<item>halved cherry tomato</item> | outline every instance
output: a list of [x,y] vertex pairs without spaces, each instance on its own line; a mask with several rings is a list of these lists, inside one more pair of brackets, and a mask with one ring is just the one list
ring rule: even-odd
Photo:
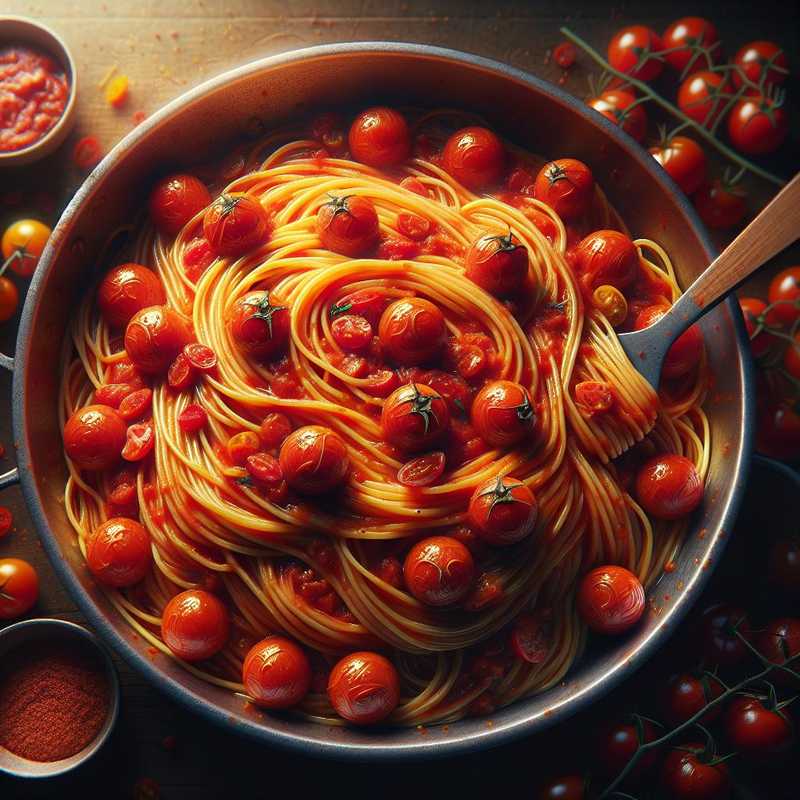
[[659,36],[651,29],[642,25],[633,25],[621,29],[612,38],[608,46],[608,60],[612,67],[637,79],[644,81],[649,81],[658,77],[663,69],[663,62],[660,57],[652,57],[652,53],[663,49]]
[[367,349],[372,342],[373,330],[369,321],[363,317],[351,314],[344,314],[333,319],[331,323],[331,335],[338,346],[347,352],[361,352]]
[[602,381],[583,381],[576,384],[574,392],[576,405],[586,416],[592,416],[609,411],[613,407],[615,397],[612,385]]
[[125,421],[130,422],[139,418],[149,411],[152,405],[152,390],[147,388],[136,391],[125,397],[121,402],[118,409],[118,413]]
[[592,299],[594,306],[604,314],[612,326],[616,327],[622,324],[628,316],[628,304],[626,299],[622,292],[614,286],[603,284],[595,288],[592,294]]
[[444,472],[445,464],[445,454],[440,451],[435,451],[411,460],[402,465],[397,474],[397,481],[405,486],[416,487],[423,487],[435,484]]
[[340,115],[334,112],[324,112],[314,119],[311,125],[311,136],[322,144],[325,149],[332,153],[337,154],[343,153],[347,145],[344,120]]
[[248,457],[257,453],[261,450],[261,442],[258,434],[252,431],[243,431],[230,437],[227,443],[226,447],[228,455],[232,464],[239,466],[244,466]]
[[368,394],[375,397],[387,397],[398,388],[399,378],[395,371],[387,369],[382,369],[371,373],[366,376],[367,383],[364,387],[364,391]]
[[203,237],[197,237],[188,242],[183,252],[183,262],[185,274],[189,280],[196,283],[207,269],[215,260],[216,256],[208,240]]
[[177,356],[169,368],[167,378],[168,387],[176,391],[185,391],[193,386],[197,377],[197,372],[182,351]]
[[383,312],[389,301],[386,294],[380,290],[362,289],[350,293],[342,297],[329,307],[329,316],[331,320],[343,314],[351,314],[366,318],[372,326],[376,327]]
[[13,515],[9,508],[5,507],[0,507],[0,538],[5,537],[9,532],[13,523]]
[[412,176],[409,176],[402,179],[399,185],[407,190],[424,197],[428,196],[427,190],[424,184],[417,178]]
[[127,440],[122,450],[121,456],[127,461],[139,461],[147,457],[154,447],[155,443],[155,435],[153,427],[150,423],[136,423],[128,427],[127,432]]
[[259,436],[264,447],[269,450],[278,448],[289,435],[292,431],[292,425],[287,416],[279,412],[269,412],[259,426]]
[[202,406],[193,403],[186,406],[182,412],[178,415],[178,422],[181,429],[184,433],[191,434],[196,433],[203,429],[207,423],[208,419],[207,413]]

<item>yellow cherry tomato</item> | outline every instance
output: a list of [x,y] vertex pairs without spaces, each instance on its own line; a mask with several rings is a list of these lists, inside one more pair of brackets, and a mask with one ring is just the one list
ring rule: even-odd
[[596,308],[604,314],[612,326],[617,327],[627,318],[628,308],[626,299],[620,290],[611,285],[604,284],[597,287],[593,293],[593,302]]
[[22,219],[9,226],[3,235],[1,244],[3,259],[8,262],[9,269],[21,276],[28,277],[33,274],[43,250],[51,234],[51,229],[41,222],[31,219]]
[[17,288],[8,278],[0,277],[0,322],[5,322],[13,316],[19,303],[19,294]]
[[105,97],[108,104],[115,108],[120,108],[125,105],[128,98],[129,90],[129,81],[126,75],[120,74],[110,80],[106,87]]

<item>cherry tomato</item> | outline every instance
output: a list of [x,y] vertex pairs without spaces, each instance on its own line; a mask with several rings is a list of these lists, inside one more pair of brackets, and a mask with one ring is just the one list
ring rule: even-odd
[[121,452],[122,458],[128,461],[134,462],[142,460],[148,456],[153,450],[155,443],[155,433],[153,427],[150,423],[138,423],[129,426],[126,433],[127,439],[125,444]]
[[186,344],[192,341],[193,336],[190,322],[173,309],[162,305],[157,305],[140,310],[134,314],[127,326],[124,339],[127,356],[141,372],[149,374],[164,374]]
[[375,397],[388,397],[398,387],[399,381],[399,377],[395,371],[386,369],[381,369],[368,374],[366,378],[367,383],[364,387],[364,391],[368,394]]
[[269,412],[259,426],[259,436],[262,444],[267,450],[277,449],[289,435],[292,431],[292,425],[287,416],[279,412]]
[[103,156],[102,148],[98,139],[94,136],[84,136],[75,143],[73,150],[72,158],[75,165],[79,170],[88,171],[92,169],[99,163]]
[[625,297],[620,290],[613,286],[607,284],[603,284],[595,288],[592,294],[593,305],[605,315],[608,321],[612,326],[616,327],[622,324],[628,316],[628,305]]
[[460,183],[470,190],[477,191],[497,184],[500,180],[505,165],[506,155],[503,143],[493,132],[484,127],[470,126],[456,131],[446,142],[442,155],[444,169]]
[[610,285],[621,291],[630,286],[636,278],[640,270],[638,250],[629,237],[620,232],[612,230],[599,230],[585,237],[577,246],[575,252],[575,260],[576,268],[581,275],[583,280],[591,290],[601,285]]
[[471,422],[480,436],[493,447],[508,447],[532,435],[535,422],[535,416],[528,391],[520,384],[505,380],[498,380],[486,383],[476,396],[471,407]]
[[621,29],[614,35],[609,44],[607,54],[610,65],[621,72],[643,81],[649,81],[658,77],[663,70],[663,61],[649,54],[663,49],[659,36],[651,29],[642,25],[633,25]]
[[213,371],[217,364],[217,357],[213,349],[199,342],[193,342],[184,346],[183,354],[193,368],[201,372],[207,373]]
[[382,721],[392,713],[399,703],[400,695],[400,685],[397,671],[390,661],[383,656],[376,653],[364,651],[350,654],[341,659],[330,672],[327,689],[329,698],[338,715],[350,722],[361,725],[373,724]]
[[510,233],[506,236],[485,235],[472,244],[466,254],[466,276],[486,291],[499,297],[504,297],[512,295],[519,291],[527,278],[529,261],[527,249]]
[[714,179],[709,183],[705,183],[693,196],[693,202],[702,220],[711,229],[727,229],[737,226],[745,216],[747,208],[746,203],[746,195],[743,189],[734,185],[730,185],[719,179]]
[[180,593],[171,598],[165,607],[162,615],[161,628],[163,641],[177,657],[190,662],[204,660],[212,657],[224,647],[228,638],[230,626],[229,612],[220,600],[214,595],[204,590],[192,589]]
[[345,443],[337,433],[323,426],[310,425],[295,430],[286,438],[280,448],[279,461],[289,487],[306,494],[317,494],[329,491],[342,485],[347,478],[350,468],[350,460]]
[[767,318],[769,324],[791,326],[800,316],[800,266],[793,266],[782,270],[773,277],[768,290],[768,303],[775,306],[770,311]]
[[707,157],[702,148],[693,140],[683,136],[675,136],[665,144],[650,148],[649,151],[685,194],[691,195],[705,182],[707,173]]
[[312,672],[309,660],[304,651],[294,642],[282,636],[269,636],[256,644],[249,650],[243,662],[242,681],[246,692],[257,706],[272,709],[283,709],[297,705],[305,698],[311,686]]
[[125,384],[130,386],[132,391],[136,389],[144,388],[145,382],[140,372],[129,358],[124,358],[113,363],[108,380],[110,384]]
[[178,415],[178,422],[181,429],[184,433],[191,434],[197,433],[206,426],[208,419],[207,413],[202,406],[193,403],[186,406],[182,412]]
[[598,633],[614,635],[624,633],[639,622],[644,612],[645,606],[645,591],[639,579],[630,571],[620,566],[610,565],[595,568],[582,578],[578,592],[577,605],[581,616],[590,629]]
[[222,256],[238,258],[267,242],[269,234],[269,219],[266,211],[257,198],[245,193],[236,193],[228,195],[220,195],[209,207],[203,216],[203,233],[214,252]]
[[758,452],[772,458],[788,461],[796,461],[800,455],[800,416],[794,408],[787,403],[779,402],[771,402],[759,410],[756,431],[756,448]]
[[369,348],[372,342],[373,330],[369,321],[363,317],[351,314],[344,314],[335,318],[331,323],[331,335],[338,346],[343,350],[349,352],[361,352]]
[[423,384],[410,383],[398,388],[388,397],[383,406],[381,416],[381,427],[384,440],[404,451],[412,452],[429,449],[440,440],[449,426],[450,416],[447,405],[441,396],[432,388]]
[[[760,86],[763,84],[765,88],[771,85],[779,85],[785,82],[788,76],[788,62],[784,52],[776,43],[761,40],[745,44],[737,53],[733,62],[750,82]],[[738,88],[744,83],[739,72],[734,69],[733,74],[734,85]]]
[[197,372],[186,357],[182,351],[176,357],[168,369],[167,378],[168,387],[176,391],[181,392],[193,387],[197,379]]
[[733,146],[742,153],[750,155],[762,155],[772,153],[782,145],[787,136],[789,128],[788,115],[780,101],[764,96],[743,97],[732,108],[728,117],[728,135]]
[[332,112],[324,112],[314,119],[311,125],[311,133],[312,137],[322,144],[324,148],[330,152],[338,154],[344,151],[346,147],[346,138],[344,130],[345,122],[339,114]]
[[[757,640],[757,649],[770,661],[776,664],[782,664],[800,654],[800,619],[794,618],[782,618],[772,621],[760,635]],[[797,682],[786,672],[776,670],[769,676],[769,680],[782,685],[793,685]],[[791,667],[796,670],[796,664]]]
[[[596,743],[596,757],[601,773],[609,778],[615,778],[627,764],[642,744],[650,743],[658,738],[655,726],[646,719],[627,718],[612,723],[601,730]],[[631,772],[629,780],[638,781],[656,765],[658,754],[656,750],[650,750],[643,755]]]
[[669,25],[661,38],[662,47],[666,50],[671,50],[663,56],[669,66],[683,75],[689,75],[698,69],[703,69],[709,66],[708,59],[698,48],[705,48],[708,52],[713,64],[719,60],[721,50],[718,32],[714,25],[707,20],[699,17],[683,17]]
[[98,289],[97,302],[100,311],[107,324],[113,328],[124,328],[136,313],[148,307],[165,304],[166,294],[161,280],[152,270],[134,263],[125,263],[108,271]]
[[517,543],[531,534],[535,526],[538,513],[538,504],[532,491],[519,480],[506,476],[498,476],[489,479],[478,485],[469,502],[468,513],[470,523],[476,530],[479,536],[489,544],[503,546]]
[[271,360],[284,353],[288,347],[291,331],[291,313],[287,306],[281,304],[266,291],[253,291],[247,293],[236,301],[229,315],[227,322],[228,330],[235,344],[241,351],[250,356],[267,360]]
[[410,239],[417,241],[422,241],[430,234],[433,229],[434,225],[430,220],[415,214],[403,212],[398,215],[397,222],[398,231]]
[[139,418],[149,411],[152,405],[152,390],[148,388],[144,388],[131,393],[124,398],[120,403],[118,409],[119,416],[127,422],[133,421]]
[[419,297],[408,297],[396,301],[389,305],[382,314],[378,328],[378,333],[383,353],[394,363],[407,366],[418,365],[432,360],[441,352],[446,340],[447,330],[443,314],[438,307],[429,301]]
[[702,501],[704,493],[704,483],[692,461],[684,456],[672,454],[662,454],[653,457],[641,467],[636,480],[636,492],[639,503],[646,512],[656,518],[670,520],[678,519],[694,511]]
[[588,100],[587,104],[615,124],[619,125],[622,129],[638,142],[643,142],[647,132],[647,115],[643,103],[637,103],[637,99],[633,93],[622,89],[608,89],[597,96]]
[[687,116],[707,128],[711,128],[722,112],[725,107],[727,98],[731,92],[727,84],[726,76],[722,73],[702,70],[687,77],[682,83],[678,91],[677,102],[679,108]]
[[39,581],[37,571],[26,561],[15,558],[0,559],[0,619],[13,619],[24,615],[31,609],[38,599]]
[[0,322],[4,322],[10,319],[15,314],[19,304],[19,293],[15,285],[6,277],[0,276]]
[[75,411],[66,423],[63,434],[65,453],[79,468],[89,470],[101,470],[109,468],[119,461],[122,449],[125,444],[127,427],[125,422],[112,407],[104,405],[90,405]]
[[86,563],[93,576],[102,584],[117,588],[131,586],[142,580],[147,573],[152,562],[152,552],[149,534],[141,524],[129,518],[112,518],[101,524],[89,538],[86,545]]
[[768,558],[769,576],[772,582],[788,592],[796,592],[800,590],[800,540],[786,538],[778,540],[771,545]]
[[0,539],[5,537],[9,532],[13,523],[13,516],[11,511],[6,507],[0,506]]
[[243,467],[245,465],[247,458],[258,453],[261,449],[261,443],[259,435],[252,431],[243,431],[230,437],[226,445],[227,454],[232,464]]
[[[724,692],[724,688],[718,680],[711,675],[705,674],[700,677],[687,673],[672,676],[667,685],[663,700],[665,716],[672,726],[678,726],[702,711],[709,703],[718,697]],[[699,720],[705,724],[716,719],[721,711],[720,706],[716,706],[705,713]]]
[[431,388],[444,400],[451,415],[461,415],[465,413],[465,409],[469,406],[471,394],[469,386],[461,377],[436,369],[430,369],[422,373],[420,382]]
[[188,279],[196,284],[208,268],[215,260],[216,256],[208,240],[203,237],[197,237],[188,242],[184,250],[182,259],[185,273]]
[[541,664],[546,661],[552,649],[552,631],[548,613],[529,613],[520,615],[514,622],[511,634],[511,645],[514,652],[517,656],[528,663],[535,664]]
[[368,109],[357,116],[351,126],[348,139],[351,154],[354,159],[373,167],[380,168],[394,166],[407,159],[411,150],[410,133],[405,119],[402,114],[391,108],[379,106]]
[[552,56],[555,63],[562,69],[568,69],[573,66],[577,57],[577,50],[574,44],[568,41],[560,42],[554,49]]
[[444,472],[445,464],[445,454],[440,451],[435,451],[405,462],[397,472],[397,482],[410,487],[423,487],[435,484]]
[[377,326],[381,316],[388,303],[386,294],[379,290],[363,289],[349,293],[331,305],[329,309],[329,316],[331,320],[343,314],[350,314],[363,317],[369,321],[373,328]]
[[253,479],[266,486],[280,491],[281,484],[285,483],[283,471],[278,460],[273,456],[267,453],[262,452],[258,452],[247,457],[245,461],[245,467],[248,473]]
[[36,220],[30,219],[23,219],[11,224],[4,232],[1,245],[3,260],[8,261],[8,265],[11,271],[23,277],[32,276],[52,231],[49,227]]
[[129,395],[136,391],[132,385],[128,384],[105,384],[95,389],[94,399],[96,404],[107,405],[115,409],[118,409],[122,401]]
[[551,207],[563,221],[573,221],[587,212],[594,196],[594,180],[591,171],[585,163],[571,158],[563,158],[547,163],[539,172],[534,183],[534,197]]
[[358,196],[344,196],[334,198],[320,207],[316,219],[316,231],[324,248],[333,252],[353,258],[364,257],[374,248],[378,241],[379,223],[374,203],[369,198]]
[[574,390],[575,402],[578,408],[585,416],[589,417],[609,411],[614,406],[615,396],[613,388],[607,381],[583,381],[576,384]]
[[767,708],[759,699],[746,696],[739,696],[732,701],[725,716],[725,728],[727,736],[734,750],[740,754],[758,761],[767,760],[788,751],[795,740],[791,724],[784,713]]
[[570,775],[557,778],[549,781],[543,785],[538,795],[538,800],[585,800],[586,796],[585,791],[585,781],[582,777],[574,775]]
[[[662,376],[669,379],[681,377],[690,373],[695,370],[701,358],[704,345],[703,336],[697,324],[691,326],[675,340],[669,349],[662,365]],[[637,316],[634,323],[634,330],[641,330],[649,327],[659,321],[669,309],[662,305],[647,306]]]
[[211,203],[211,197],[207,188],[197,177],[189,174],[174,174],[166,177],[157,183],[150,195],[149,202],[150,215],[154,223],[161,233],[170,236],[176,236],[184,226]]
[[739,608],[722,604],[715,604],[705,610],[701,618],[701,630],[703,641],[703,652],[711,666],[733,667],[743,661],[749,656],[749,651],[745,644],[737,634],[737,630],[746,639],[751,638],[752,630],[747,614]]
[[410,593],[420,602],[436,607],[452,605],[463,599],[470,591],[475,573],[473,558],[469,550],[459,540],[446,536],[433,536],[417,543],[409,550],[404,563],[403,570],[405,583]]
[[731,786],[726,762],[704,760],[700,755],[705,749],[701,743],[692,742],[677,748],[671,749],[666,758],[662,770],[662,785],[668,790],[671,800],[727,800],[730,796]]

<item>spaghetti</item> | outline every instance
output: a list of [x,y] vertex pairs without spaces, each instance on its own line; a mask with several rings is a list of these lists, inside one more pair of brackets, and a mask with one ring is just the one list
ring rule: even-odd
[[[500,140],[469,117],[448,111],[404,115],[374,108],[355,120],[348,140],[340,119],[326,114],[308,131],[280,131],[237,151],[203,178],[175,175],[158,185],[151,200],[152,223],[137,226],[130,263],[111,272],[74,317],[73,346],[64,366],[61,411],[69,469],[65,505],[89,568],[106,587],[115,607],[146,641],[203,678],[273,709],[291,706],[314,720],[411,725],[456,720],[544,691],[561,680],[584,649],[587,628],[603,625],[577,610],[594,588],[581,579],[596,565],[608,565],[605,587],[622,607],[635,596],[623,582],[651,586],[680,545],[687,513],[699,503],[708,462],[709,429],[702,407],[707,373],[699,333],[676,343],[660,397],[630,365],[615,335],[674,301],[680,293],[668,255],[654,241],[632,240],[585,166],[569,158],[547,163]],[[634,623],[644,608],[622,608]]]

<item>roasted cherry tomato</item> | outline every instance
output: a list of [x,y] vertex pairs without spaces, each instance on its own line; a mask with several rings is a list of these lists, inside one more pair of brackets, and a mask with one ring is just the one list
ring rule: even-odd
[[399,677],[397,671],[390,661],[383,656],[373,652],[362,651],[350,654],[339,661],[330,672],[327,689],[329,698],[338,715],[350,722],[361,725],[373,724],[382,721],[392,713],[399,703],[400,695]]
[[743,97],[735,104],[728,115],[727,126],[729,138],[734,147],[742,153],[750,155],[762,155],[774,152],[782,145],[787,136],[789,128],[789,120],[788,115],[780,100],[764,96]]
[[571,158],[563,158],[547,163],[539,172],[534,183],[534,197],[551,207],[564,221],[572,221],[586,213],[590,207],[594,194],[594,180],[591,171],[585,163]]
[[231,463],[237,466],[245,466],[247,458],[258,453],[261,449],[261,443],[259,435],[252,431],[242,431],[230,437],[227,442],[226,446],[226,450]]
[[647,115],[643,103],[638,101],[633,93],[622,89],[608,89],[599,95],[588,100],[586,104],[620,127],[639,143],[643,142],[647,131]]
[[194,386],[198,376],[198,372],[194,368],[186,357],[183,352],[180,352],[170,366],[167,373],[167,383],[170,388],[178,392],[187,390]]
[[245,193],[235,193],[227,195],[220,195],[208,208],[203,218],[203,233],[214,252],[222,256],[238,258],[264,244],[269,236],[269,219],[266,211],[257,198]]
[[237,347],[247,355],[267,360],[271,360],[283,354],[288,347],[291,329],[291,316],[288,307],[283,305],[266,291],[250,291],[235,302],[227,320],[228,330]]
[[211,658],[225,646],[228,638],[230,626],[229,612],[221,601],[214,595],[204,590],[192,589],[180,593],[171,598],[165,607],[162,616],[161,628],[163,641],[176,656],[186,661],[193,662]]
[[630,571],[620,566],[609,565],[595,568],[583,577],[578,590],[577,605],[582,618],[593,631],[603,634],[620,634],[630,629],[641,619],[645,608],[645,591],[639,579]]
[[122,458],[131,462],[141,461],[151,453],[155,445],[155,433],[152,424],[148,423],[139,423],[128,426],[126,433],[126,442],[121,452]]
[[204,273],[216,258],[216,256],[209,243],[204,237],[197,237],[188,242],[184,250],[182,259],[185,273],[188,279],[194,283],[198,282]]
[[699,214],[706,226],[713,229],[727,229],[737,226],[743,219],[747,211],[745,190],[737,185],[732,185],[723,180],[715,179],[709,183],[705,183],[694,195],[692,199]]
[[185,225],[211,203],[211,197],[207,188],[197,177],[187,174],[174,174],[166,177],[157,183],[151,193],[149,200],[150,215],[154,223],[161,233],[171,236],[178,234]]
[[19,293],[13,282],[6,277],[0,276],[0,322],[4,322],[12,318],[16,312],[19,304]]
[[769,304],[775,306],[770,311],[767,318],[768,324],[791,326],[800,316],[800,266],[793,266],[782,270],[773,277],[768,290],[768,298]]
[[[711,675],[706,673],[698,677],[688,673],[672,676],[667,685],[663,699],[664,712],[667,719],[673,726],[678,726],[702,711],[711,702],[720,696],[724,691],[723,685]],[[705,724],[717,718],[721,710],[721,706],[715,706],[706,712],[699,720]]]
[[585,237],[577,246],[575,252],[575,261],[576,267],[588,289],[592,290],[601,285],[610,285],[621,291],[630,286],[637,277],[640,267],[638,250],[629,237],[619,231],[609,230],[599,230]]
[[197,433],[206,426],[208,419],[207,413],[203,407],[197,404],[193,403],[185,407],[178,417],[178,422],[181,429],[184,433],[191,434]]
[[411,151],[410,133],[405,119],[401,113],[391,108],[379,106],[365,110],[356,117],[351,126],[348,139],[351,154],[354,159],[370,166],[381,168],[393,166],[407,159]]
[[38,263],[47,242],[52,232],[50,228],[37,220],[29,219],[23,219],[11,224],[4,232],[1,245],[3,261],[8,262],[8,266],[11,271],[23,277],[28,277],[32,275]]
[[665,61],[675,70],[683,75],[690,75],[696,70],[710,67],[707,56],[699,49],[704,48],[714,64],[720,59],[721,49],[719,35],[714,25],[707,20],[699,17],[685,17],[677,20],[667,27],[661,39],[662,48],[669,51],[664,56]]
[[349,352],[362,352],[371,346],[373,335],[372,325],[366,318],[352,314],[344,314],[334,318],[331,323],[331,335],[338,346],[343,350]]
[[163,305],[155,305],[136,312],[127,325],[124,340],[127,356],[141,372],[149,374],[164,374],[186,345],[194,339],[190,322],[175,310]]
[[765,707],[764,703],[757,698],[746,696],[738,696],[732,701],[725,716],[725,728],[728,739],[736,752],[757,761],[765,761],[787,752],[795,741],[792,726],[785,713]]
[[292,431],[292,425],[287,416],[279,412],[269,412],[259,426],[259,435],[262,444],[267,450],[277,449],[289,435]]
[[446,402],[432,387],[423,384],[411,383],[398,388],[388,397],[383,406],[381,416],[381,427],[384,440],[402,450],[409,452],[416,452],[429,449],[440,441],[449,426],[450,416]]
[[106,323],[113,328],[124,328],[136,313],[148,307],[165,304],[166,294],[161,280],[152,270],[134,263],[125,263],[110,270],[105,276],[98,289],[97,300],[98,307]]
[[104,405],[90,405],[76,410],[66,423],[63,434],[64,447],[67,455],[79,468],[89,470],[101,470],[109,468],[119,461],[126,438],[127,425],[114,408]]
[[282,636],[269,636],[256,644],[251,648],[244,659],[242,671],[242,680],[246,692],[256,705],[270,709],[282,709],[294,706],[301,702],[307,694],[311,686],[312,672],[309,660],[304,651],[294,642]]
[[430,234],[435,225],[428,219],[419,215],[406,212],[402,212],[398,215],[397,222],[397,226],[400,233],[414,241],[422,241]]
[[507,236],[485,235],[472,244],[466,254],[466,276],[486,291],[498,297],[506,297],[514,294],[520,290],[528,275],[529,258],[527,249],[509,232]]
[[727,98],[731,95],[731,91],[727,84],[727,79],[724,73],[702,70],[687,77],[682,83],[678,92],[677,103],[681,111],[687,116],[707,128],[711,128],[722,112],[726,105]]
[[596,287],[592,294],[593,305],[605,315],[609,323],[614,327],[621,325],[627,317],[628,313],[628,305],[625,297],[620,290],[613,286],[607,284],[603,284]]
[[[596,758],[598,770],[610,779],[616,777],[627,764],[642,744],[647,744],[658,738],[655,726],[645,718],[627,717],[610,724],[601,729],[596,742]],[[629,781],[638,782],[655,766],[659,755],[654,749],[642,756],[629,775]]]
[[[761,40],[745,44],[737,53],[733,62],[750,82],[759,86],[767,87],[784,83],[788,76],[788,62],[784,52],[776,43]],[[738,71],[734,69],[733,76],[734,84],[738,89],[743,83],[742,77]]]
[[137,420],[150,410],[152,406],[152,390],[148,388],[144,388],[133,392],[124,397],[120,403],[118,409],[118,414],[127,422],[131,422]]
[[772,583],[789,592],[795,592],[800,591],[800,540],[792,538],[786,538],[775,541],[770,547],[768,559],[769,576]]
[[342,485],[348,476],[350,465],[350,460],[346,445],[339,435],[330,429],[320,426],[313,425],[300,428],[294,431],[285,439],[280,448],[279,461],[288,485],[299,492],[307,494],[317,494],[329,491]]
[[552,649],[552,627],[549,613],[543,612],[521,614],[514,622],[510,637],[512,649],[517,656],[528,663],[535,664],[541,664],[546,661]]
[[459,540],[446,536],[434,536],[416,543],[409,551],[405,560],[403,570],[405,583],[410,593],[420,602],[433,606],[448,606],[461,601],[470,591],[475,575],[474,561],[470,552]]
[[499,476],[487,480],[477,487],[470,500],[468,510],[469,521],[481,538],[490,544],[502,546],[516,543],[530,535],[535,527],[538,511],[538,504],[532,491],[522,481],[506,476]]
[[506,157],[505,149],[500,139],[491,131],[483,127],[471,126],[456,131],[447,141],[443,151],[443,165],[446,171],[460,183],[474,191],[485,189],[498,183],[504,170]]
[[423,298],[417,297],[407,297],[394,302],[387,307],[381,317],[378,330],[382,351],[393,363],[406,366],[415,366],[432,360],[441,353],[445,343],[447,332],[444,316],[438,306]]
[[217,356],[213,349],[208,346],[198,342],[193,342],[184,346],[183,354],[192,367],[197,371],[205,373],[212,372],[217,365]]
[[[800,619],[787,617],[773,620],[759,636],[756,643],[758,651],[772,662],[781,665],[800,654]],[[798,682],[786,672],[775,670],[769,677],[770,681],[783,685],[792,686],[797,686]],[[796,666],[791,667],[796,670]]]
[[475,397],[471,409],[471,421],[477,432],[487,443],[494,447],[508,447],[532,435],[535,422],[535,416],[528,391],[520,384],[505,380],[496,380],[486,384]]
[[575,775],[570,775],[553,779],[548,781],[542,786],[536,800],[585,800],[586,796],[586,783],[583,777]]
[[446,460],[444,452],[434,451],[405,462],[398,471],[397,476],[398,482],[408,487],[423,487],[435,484],[444,472]]
[[658,35],[651,29],[642,25],[633,25],[621,29],[613,37],[608,46],[608,60],[612,67],[634,78],[644,81],[649,81],[658,77],[663,70],[663,62],[650,54],[663,49]]
[[671,749],[664,762],[662,769],[662,785],[669,793],[671,800],[729,800],[731,787],[726,763],[716,758],[711,754],[701,757],[705,750],[705,746],[697,742],[691,742],[678,748]]
[[703,652],[710,666],[732,667],[744,661],[749,656],[749,649],[740,637],[750,640],[752,636],[752,629],[747,614],[739,608],[723,604],[715,604],[705,610],[701,618],[701,631]]
[[686,457],[674,454],[662,454],[653,457],[641,467],[636,480],[636,492],[639,503],[646,512],[656,518],[670,520],[678,519],[694,511],[702,501],[704,493],[704,483],[692,461]]
[[[669,349],[662,365],[662,376],[669,379],[681,377],[690,373],[695,370],[702,356],[704,341],[699,326],[695,324],[691,326],[675,340]],[[649,327],[659,321],[669,309],[662,305],[655,305],[644,308],[637,316],[634,322],[634,330],[641,330]]]
[[608,412],[613,407],[615,400],[615,395],[612,385],[604,381],[581,381],[574,386],[574,397],[576,405],[583,415],[589,417]]
[[152,561],[152,554],[150,538],[145,528],[139,523],[131,519],[121,517],[110,519],[100,525],[88,539],[86,545],[86,563],[93,576],[102,584],[116,588],[131,586],[142,580],[150,568]]
[[333,197],[319,208],[316,219],[316,231],[324,248],[333,252],[353,258],[365,257],[378,243],[379,223],[375,205],[369,198],[358,196]]
[[13,619],[24,615],[31,609],[38,599],[39,581],[37,571],[26,561],[15,558],[0,559],[0,619]]
[[702,148],[693,140],[683,136],[675,136],[664,144],[652,147],[649,151],[661,166],[685,194],[691,195],[705,182],[707,174],[707,157]]
[[363,317],[369,321],[373,328],[377,327],[381,316],[388,303],[388,299],[384,291],[376,289],[361,289],[350,293],[342,297],[329,307],[329,318],[333,319],[344,314],[350,314]]

